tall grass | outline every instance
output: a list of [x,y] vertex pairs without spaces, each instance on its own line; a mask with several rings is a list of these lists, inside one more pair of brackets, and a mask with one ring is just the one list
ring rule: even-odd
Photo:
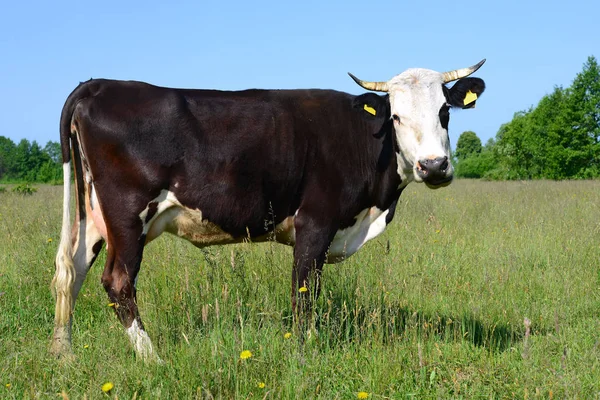
[[[404,191],[394,220],[386,232],[344,263],[325,266],[323,294],[317,302],[310,335],[302,341],[291,322],[291,249],[272,243],[213,247],[200,250],[179,239],[165,235],[147,247],[138,284],[138,300],[143,319],[165,365],[146,365],[137,360],[99,282],[105,257],[98,258],[78,299],[73,330],[74,360],[55,360],[47,351],[53,325],[53,303],[49,288],[60,227],[61,187],[41,186],[35,195],[24,197],[8,191],[0,195],[0,398],[56,398],[58,393],[71,398],[297,398],[352,399],[362,390],[374,398],[513,398],[600,398],[600,181],[551,182],[483,182],[459,180],[446,189],[432,191],[413,183]],[[107,395],[101,391],[101,384],[111,381],[115,386]],[[253,352],[249,359],[239,359],[243,349]]]

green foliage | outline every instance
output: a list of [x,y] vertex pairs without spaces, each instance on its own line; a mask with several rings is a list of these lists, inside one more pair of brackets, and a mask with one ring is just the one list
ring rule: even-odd
[[543,97],[535,108],[516,113],[512,121],[500,127],[493,150],[498,163],[495,173],[499,179],[586,179],[600,176],[600,69],[595,58],[591,56],[584,65],[582,71],[575,78],[571,86],[567,88],[555,87],[552,93]]
[[2,186],[0,186],[0,193],[5,193],[6,191],[6,187]]
[[456,149],[454,154],[459,162],[468,158],[476,155],[481,153],[482,147],[481,141],[477,135],[472,131],[464,131],[460,136],[458,140],[456,145]]
[[[191,399],[356,399],[358,391],[368,392],[369,399],[440,398],[595,399],[600,394],[598,292],[600,277],[598,270],[600,181],[473,182],[460,179],[444,190],[430,191],[423,185],[411,184],[404,190],[395,218],[382,236],[368,243],[355,255],[340,264],[324,266],[323,286],[314,319],[316,328],[304,342],[292,327],[290,299],[291,248],[271,243],[218,246],[202,250],[167,234],[146,247],[137,287],[137,300],[144,323],[165,365],[145,365],[136,357],[100,283],[106,251],[102,252],[83,285],[73,317],[73,358],[57,360],[47,352],[52,333],[54,305],[49,289],[61,227],[62,189],[42,184],[36,197],[0,196],[0,399],[48,398]],[[109,381],[115,385],[109,395],[101,392],[101,386]],[[252,358],[240,361],[241,350],[251,350]],[[532,321],[528,335],[523,319]]]
[[23,195],[32,195],[37,192],[37,188],[33,187],[28,183],[23,183],[13,187],[12,190],[15,193]]
[[475,154],[457,163],[456,168],[456,176],[464,178],[489,178],[491,173],[497,168],[497,161],[492,151],[488,150],[483,151]]
[[54,183],[59,182],[62,178],[62,173],[60,143],[49,141],[43,149],[36,141],[30,142],[26,139],[22,139],[17,145],[8,138],[0,136],[0,181],[11,182],[35,182]]
[[600,68],[595,58],[591,55],[584,65],[582,70],[575,78],[571,86],[567,88],[557,87],[549,94],[543,97],[536,107],[515,113],[513,119],[500,127],[495,139],[482,148],[480,140],[474,132],[467,131],[460,136],[455,150],[456,164],[456,177],[483,178],[499,180],[548,179],[558,180],[565,179],[584,179],[600,177]]
[[455,154],[456,159],[455,176],[465,178],[489,178],[490,173],[497,168],[497,158],[493,151],[493,140],[488,143],[485,147],[482,147],[480,138],[473,131],[467,131],[462,133],[457,142]]
[[7,175],[11,176],[14,172],[15,167],[15,163],[14,159],[16,151],[16,147],[14,143],[9,139],[3,136],[0,136],[0,179]]
[[51,162],[55,164],[59,164],[59,166],[62,162],[62,158],[61,160],[62,155],[60,143],[51,141],[48,141],[44,148],[44,153],[46,153],[50,159]]

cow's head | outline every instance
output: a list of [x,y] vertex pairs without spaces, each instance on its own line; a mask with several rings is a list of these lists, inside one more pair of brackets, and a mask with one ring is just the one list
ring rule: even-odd
[[[475,106],[475,102],[485,88],[484,81],[478,78],[465,78],[477,70],[485,61],[485,59],[472,67],[441,73],[430,70],[417,68],[409,69],[386,82],[365,82],[349,74],[359,85],[366,89],[388,93],[390,95],[379,99],[388,99],[389,114],[396,136],[399,149],[397,154],[398,164],[398,172],[404,183],[412,181],[425,182],[431,189],[448,185],[453,179],[453,169],[450,159],[450,146],[448,134],[449,112],[450,107],[471,108]],[[364,110],[372,114],[382,105],[369,105],[375,96],[365,96]],[[457,81],[452,87],[448,88],[446,83]]]

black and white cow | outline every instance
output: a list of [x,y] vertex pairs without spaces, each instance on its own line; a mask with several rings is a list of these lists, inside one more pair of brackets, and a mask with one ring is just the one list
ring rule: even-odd
[[[340,262],[360,249],[368,241],[381,234],[392,219],[400,193],[410,181],[423,182],[432,189],[450,184],[453,175],[448,134],[449,108],[471,108],[486,86],[480,78],[465,78],[479,68],[485,60],[469,68],[442,73],[424,69],[410,69],[386,82],[364,82],[351,75],[362,88],[388,93],[382,96],[370,92],[358,96],[331,90],[264,90],[224,91],[163,88],[136,81],[91,80],[79,85],[67,99],[61,115],[60,130],[64,175],[64,200],[62,229],[53,284],[56,300],[55,326],[51,349],[58,354],[70,351],[72,311],[84,279],[105,242],[108,254],[101,281],[137,352],[143,359],[158,359],[148,335],[143,327],[136,302],[136,282],[145,245],[165,231],[183,237],[198,247],[270,238],[293,247],[292,302],[295,312],[298,297],[319,295],[319,275],[324,263]],[[72,168],[74,172],[76,211],[74,225],[70,219],[70,188]],[[457,81],[451,88],[445,84]]]

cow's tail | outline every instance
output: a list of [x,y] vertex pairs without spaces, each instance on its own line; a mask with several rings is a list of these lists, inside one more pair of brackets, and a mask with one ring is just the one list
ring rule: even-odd
[[51,286],[56,301],[55,316],[55,330],[52,348],[57,352],[62,352],[65,348],[70,347],[70,328],[73,305],[72,291],[75,279],[75,271],[73,259],[73,245],[71,235],[71,218],[70,214],[71,202],[71,180],[72,162],[71,152],[75,146],[78,146],[76,135],[72,135],[71,127],[72,117],[78,102],[89,94],[86,82],[76,88],[67,99],[63,108],[60,121],[60,137],[63,165],[63,201],[62,224],[59,248],[55,260],[55,273]]

